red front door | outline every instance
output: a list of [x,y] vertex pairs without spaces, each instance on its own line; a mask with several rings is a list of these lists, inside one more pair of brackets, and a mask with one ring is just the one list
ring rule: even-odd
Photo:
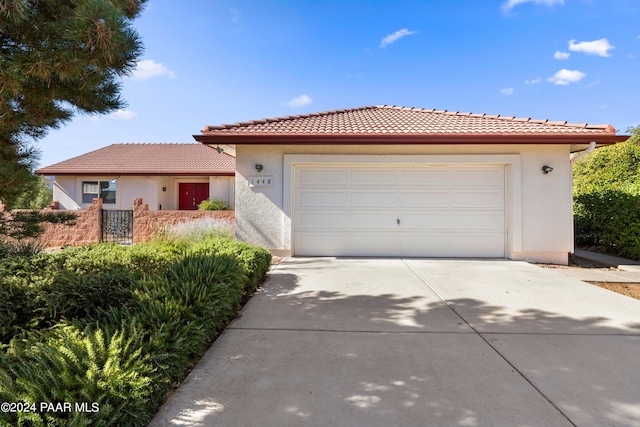
[[202,201],[208,199],[209,193],[209,183],[179,183],[179,210],[195,210]]

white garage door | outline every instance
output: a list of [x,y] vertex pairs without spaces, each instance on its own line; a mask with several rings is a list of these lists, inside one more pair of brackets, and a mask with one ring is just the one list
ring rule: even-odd
[[438,166],[305,166],[294,167],[293,234],[295,255],[357,256],[470,257],[505,257],[505,169],[503,165],[462,166],[458,165]]

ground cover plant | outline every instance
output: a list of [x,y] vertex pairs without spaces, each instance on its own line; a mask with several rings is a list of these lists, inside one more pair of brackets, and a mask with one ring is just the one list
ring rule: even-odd
[[222,236],[213,228],[195,237],[191,233],[187,239],[168,231],[155,241],[130,247],[105,244],[66,249],[55,253],[6,258],[0,261],[0,401],[14,404],[0,412],[0,425],[47,426],[146,426],[165,397],[184,377],[230,320],[236,315],[244,298],[254,292],[258,283],[265,278],[271,259],[269,251]]

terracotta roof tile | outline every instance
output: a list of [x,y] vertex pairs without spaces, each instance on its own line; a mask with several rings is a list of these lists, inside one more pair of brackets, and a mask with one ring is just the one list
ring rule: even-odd
[[220,154],[214,149],[201,144],[115,144],[84,154],[38,170],[35,172],[42,175],[68,175],[89,174],[93,175],[112,174],[126,175],[130,174],[143,175],[208,175],[231,174],[235,173],[235,158],[225,153]]
[[537,135],[554,134],[581,134],[608,135],[615,134],[615,129],[607,125],[570,124],[565,121],[534,120],[529,118],[517,118],[513,116],[491,115],[474,113],[380,105],[293,116],[289,116],[216,126],[208,126],[203,129],[203,135],[298,135],[312,134],[367,135],[381,134],[404,135],[416,134],[429,135],[443,134],[460,135],[489,134],[533,134]]

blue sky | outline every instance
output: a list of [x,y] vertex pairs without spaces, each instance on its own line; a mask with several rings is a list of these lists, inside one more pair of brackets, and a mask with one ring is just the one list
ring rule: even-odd
[[405,1],[367,0],[279,1],[151,0],[134,25],[145,44],[145,52],[132,76],[123,79],[122,97],[129,103],[126,109],[104,117],[77,116],[66,127],[52,131],[36,144],[42,152],[40,166],[46,166],[115,143],[195,142],[192,137],[205,126],[272,117],[381,104],[598,124],[607,122],[624,134],[628,127],[640,125],[640,0],[423,0]]

